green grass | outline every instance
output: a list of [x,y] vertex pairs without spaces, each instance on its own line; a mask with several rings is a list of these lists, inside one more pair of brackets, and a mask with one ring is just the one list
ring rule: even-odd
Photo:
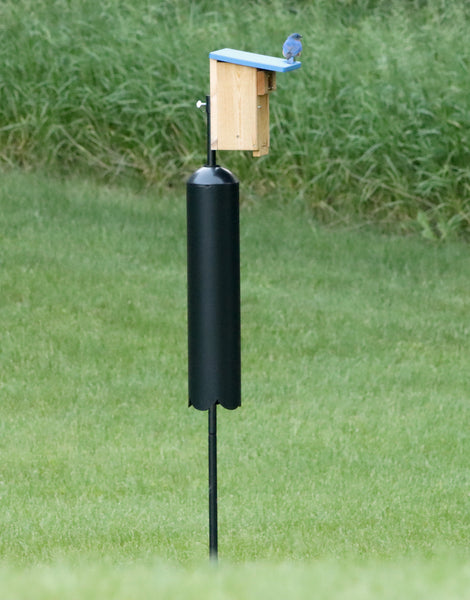
[[112,182],[130,178],[154,185],[175,186],[204,158],[204,115],[195,108],[195,101],[204,97],[209,88],[208,52],[226,46],[277,56],[288,32],[302,30],[305,48],[301,71],[278,77],[278,89],[271,97],[271,155],[256,161],[247,153],[230,153],[227,161],[250,189],[251,199],[276,197],[305,206],[321,220],[345,223],[358,220],[421,232],[429,238],[451,238],[459,234],[468,235],[470,220],[470,160],[468,73],[470,64],[468,4],[462,0],[386,1],[298,2],[295,7],[278,0],[267,2],[147,2],[87,1],[6,0],[0,6],[2,80],[0,84],[0,160],[3,164],[39,167],[67,173],[78,169]]
[[2,175],[0,198],[0,315],[2,324],[0,354],[0,517],[1,595],[12,598],[124,597],[201,597],[208,582],[214,585],[208,597],[253,598],[266,588],[269,596],[303,598],[317,590],[320,598],[464,597],[468,590],[470,409],[468,372],[469,352],[468,251],[461,241],[438,246],[413,237],[384,236],[375,232],[333,231],[316,226],[305,209],[264,203],[243,206],[241,217],[243,406],[235,412],[219,410],[219,514],[221,570],[215,574],[201,566],[207,557],[207,416],[187,408],[186,365],[185,193],[138,192],[72,180],[61,181],[13,171]]
[[391,563],[371,562],[363,564],[346,564],[335,561],[321,561],[309,564],[254,564],[243,566],[224,566],[215,571],[206,567],[190,570],[158,564],[120,568],[85,565],[73,568],[62,564],[51,567],[36,567],[27,572],[13,569],[2,569],[0,589],[5,597],[21,600],[40,600],[85,598],[91,599],[141,600],[160,597],[170,600],[207,598],[211,600],[225,599],[236,600],[253,600],[267,595],[275,599],[291,598],[301,600],[314,597],[320,600],[342,599],[361,600],[408,598],[412,600],[431,599],[461,600],[469,598],[470,574],[468,564],[453,557],[434,561],[399,561]]

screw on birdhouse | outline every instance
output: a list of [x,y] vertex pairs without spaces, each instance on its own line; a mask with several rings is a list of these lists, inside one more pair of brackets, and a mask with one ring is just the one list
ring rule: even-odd
[[199,100],[196,102],[196,106],[198,109],[202,107],[202,106],[206,106],[208,104],[205,102],[201,102],[203,101]]

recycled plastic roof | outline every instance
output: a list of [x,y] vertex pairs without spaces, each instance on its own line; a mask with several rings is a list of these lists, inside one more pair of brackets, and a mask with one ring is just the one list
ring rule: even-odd
[[301,62],[297,62],[289,63],[286,59],[276,57],[248,52],[227,48],[219,50],[209,53],[210,58],[220,61],[272,71],[283,72],[292,71],[301,68]]

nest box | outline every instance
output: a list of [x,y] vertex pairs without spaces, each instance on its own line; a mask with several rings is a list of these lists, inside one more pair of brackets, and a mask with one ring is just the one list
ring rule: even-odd
[[261,156],[269,153],[269,93],[276,89],[276,72],[287,72],[300,68],[301,62],[288,63],[285,59],[226,48],[210,53],[210,90],[211,150],[248,150],[253,152],[253,156]]

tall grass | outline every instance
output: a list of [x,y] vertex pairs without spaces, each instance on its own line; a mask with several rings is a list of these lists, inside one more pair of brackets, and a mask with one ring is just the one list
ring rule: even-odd
[[470,231],[470,100],[466,90],[470,64],[468,4],[462,0],[449,3],[436,0],[301,2],[289,6],[280,1],[252,3],[242,0],[238,3],[179,0],[173,2],[140,0],[134,3],[50,0],[7,0],[1,4],[0,159],[4,164],[71,170],[91,170],[107,179],[131,176],[152,184],[175,185],[202,162],[204,149],[204,115],[195,108],[195,101],[208,93],[208,51],[227,46],[278,56],[285,34],[298,29],[305,35],[302,70],[278,77],[278,90],[271,96],[271,155],[255,161],[248,153],[227,153],[220,158],[242,178],[248,198],[271,196],[308,205],[320,219],[341,221],[358,218],[420,229],[427,237],[444,237]]

